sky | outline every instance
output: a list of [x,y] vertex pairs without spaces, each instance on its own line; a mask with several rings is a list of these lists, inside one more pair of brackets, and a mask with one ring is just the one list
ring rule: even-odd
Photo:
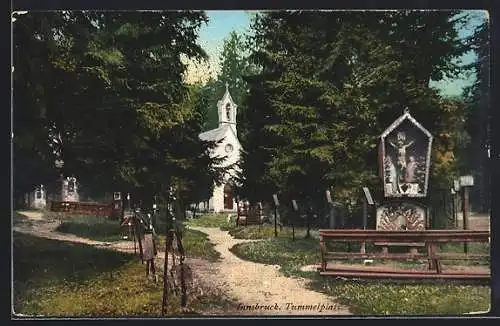
[[[215,76],[219,68],[219,57],[222,51],[223,42],[232,30],[242,33],[248,32],[250,28],[250,18],[251,12],[247,11],[228,11],[207,11],[209,22],[201,28],[198,42],[205,50],[209,56],[209,63],[204,63],[200,64],[190,63],[189,65],[187,77],[188,82],[205,81],[210,76]],[[448,96],[457,96],[461,94],[463,88],[475,82],[473,76],[463,76],[460,78],[451,80],[447,79],[436,82],[431,82],[431,86],[438,88],[443,95]],[[486,11],[476,10],[468,10],[473,18],[467,27],[459,31],[459,36],[462,37],[470,35],[475,27],[479,25],[488,17]],[[460,58],[463,64],[467,64],[473,61],[475,57],[474,53],[469,53]]]
[[209,56],[209,61],[208,68],[206,63],[199,65],[190,62],[188,76],[188,80],[195,81],[206,80],[208,75],[212,75],[214,77],[219,68],[219,58],[222,51],[224,40],[233,30],[239,33],[245,33],[249,31],[250,23],[250,17],[248,11],[207,11],[209,22],[201,28],[199,35],[198,43],[202,46]]

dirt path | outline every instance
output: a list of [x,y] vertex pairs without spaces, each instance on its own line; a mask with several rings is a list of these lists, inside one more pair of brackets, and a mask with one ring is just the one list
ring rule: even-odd
[[207,234],[211,242],[215,244],[215,248],[221,255],[222,261],[216,264],[218,269],[217,282],[225,283],[233,297],[241,304],[240,314],[259,315],[343,315],[350,314],[347,308],[339,305],[326,295],[310,290],[306,288],[306,280],[286,277],[280,274],[278,265],[267,265],[241,260],[228,250],[236,244],[256,240],[242,240],[232,238],[227,231],[222,231],[218,228],[190,227],[190,228]]
[[[348,309],[337,304],[325,295],[306,289],[305,279],[288,278],[281,275],[277,265],[267,265],[241,260],[228,250],[238,243],[260,240],[244,240],[234,239],[225,231],[215,228],[189,227],[208,235],[215,248],[221,255],[221,262],[211,263],[202,259],[187,258],[186,262],[194,272],[194,278],[212,292],[216,291],[220,294],[228,294],[231,299],[237,302],[237,307],[222,311],[218,310],[204,311],[204,315],[342,315],[349,314]],[[103,248],[130,253],[134,253],[134,244],[130,241],[107,242],[97,241],[55,231],[60,222],[54,219],[43,218],[42,212],[18,212],[27,218],[15,224],[13,230],[19,232],[49,239],[81,243],[93,246],[97,248]],[[159,252],[155,260],[157,268],[162,272],[164,263],[164,252]]]
[[133,242],[128,241],[108,242],[97,241],[81,237],[71,234],[57,232],[55,229],[59,226],[60,222],[58,220],[54,219],[43,218],[43,214],[39,212],[27,211],[22,211],[17,213],[27,218],[13,226],[13,230],[22,233],[44,238],[56,240],[73,242],[85,244],[101,248],[107,248],[125,252],[134,252],[134,247]]

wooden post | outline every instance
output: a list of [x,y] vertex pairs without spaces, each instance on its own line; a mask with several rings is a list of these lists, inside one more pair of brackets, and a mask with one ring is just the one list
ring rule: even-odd
[[276,238],[278,234],[277,233],[277,206],[275,206],[274,213],[274,234]]
[[170,220],[169,215],[169,211],[170,197],[167,203],[166,214],[165,218],[166,222],[165,245],[164,271],[163,280],[164,284],[163,286],[162,309],[162,316],[165,316],[167,314],[168,300],[168,289],[169,285],[168,278],[168,254],[170,250],[169,245],[170,241],[169,240]]
[[144,264],[143,256],[143,252],[142,243],[141,234],[140,230],[139,225],[136,214],[136,212],[135,210],[133,215],[134,217],[135,233],[137,236],[137,237],[139,248],[139,255],[142,263]]
[[[367,201],[365,198],[363,201],[363,230],[366,230],[367,223],[368,205]],[[363,241],[361,245],[361,253],[364,254],[366,253],[366,241]]]
[[[463,229],[466,230],[468,229],[468,216],[469,196],[469,187],[464,185],[463,190],[463,203],[462,207],[463,217]],[[464,241],[464,254],[468,254],[468,243]]]
[[325,270],[326,272],[327,264],[325,257],[325,253],[326,251],[325,249],[325,245],[324,240],[322,235],[320,235],[320,239],[321,257],[321,269],[324,273]]
[[295,239],[295,235],[294,220],[295,219],[299,220],[300,215],[297,203],[295,200],[292,200],[292,204],[294,212],[294,219],[293,219],[292,220],[292,241],[296,240]]
[[453,189],[451,191],[451,199],[452,203],[451,207],[451,211],[453,222],[453,226],[456,230],[457,226],[457,222],[455,210],[455,193]]
[[278,210],[279,202],[277,194],[273,194],[274,208],[274,232],[276,238],[277,236],[277,220]]
[[336,227],[335,214],[335,210],[333,204],[330,204],[330,218],[329,225],[330,223],[330,228],[335,229]]
[[182,231],[180,231],[176,226],[176,229],[177,247],[181,256],[180,259],[180,270],[181,294],[181,305],[183,308],[186,307],[187,301],[187,290],[185,281],[184,268],[184,263],[185,255],[183,246],[182,241]]
[[168,240],[169,234],[169,230],[168,226],[166,231],[165,248],[164,269],[163,281],[164,281],[163,291],[162,306],[162,316],[164,316],[167,314],[168,298],[168,262],[169,242],[169,238]]
[[330,216],[329,227],[333,229],[336,227],[335,219],[334,204],[332,200],[330,191],[328,190],[325,191],[327,201],[330,206]]

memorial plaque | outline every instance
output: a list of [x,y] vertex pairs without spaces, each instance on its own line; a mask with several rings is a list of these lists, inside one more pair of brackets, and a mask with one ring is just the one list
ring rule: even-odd
[[373,200],[370,192],[368,188],[367,187],[363,187],[363,191],[368,205],[374,205],[374,201]]
[[333,202],[331,196],[331,194],[329,190],[326,190],[326,198],[328,203],[332,204]]
[[279,206],[279,202],[277,194],[273,194],[273,199],[275,206]]
[[432,135],[421,125],[406,111],[403,115],[394,122],[381,136],[380,157],[381,175],[383,182],[384,197],[425,197],[427,193],[430,162],[430,157],[432,142]]

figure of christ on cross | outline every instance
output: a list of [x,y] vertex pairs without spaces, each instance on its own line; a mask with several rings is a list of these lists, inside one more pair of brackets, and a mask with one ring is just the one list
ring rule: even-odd
[[411,141],[407,143],[405,143],[405,135],[403,132],[399,132],[397,136],[397,140],[396,144],[390,141],[389,142],[390,145],[397,150],[398,156],[397,162],[398,170],[398,179],[397,177],[398,182],[403,182],[406,168],[407,164],[406,159],[406,151],[408,147],[412,145],[415,141]]

